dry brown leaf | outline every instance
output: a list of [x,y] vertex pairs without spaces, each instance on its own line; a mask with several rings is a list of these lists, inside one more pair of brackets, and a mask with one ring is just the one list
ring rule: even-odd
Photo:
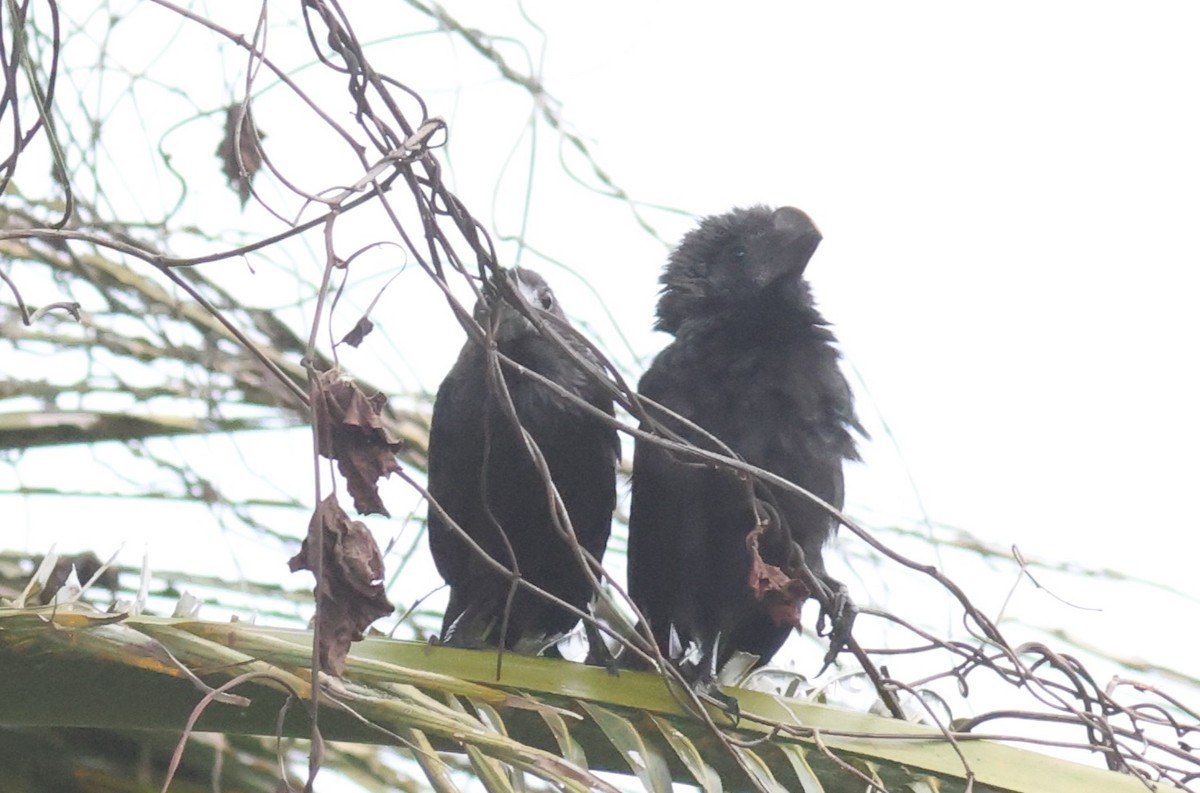
[[[236,188],[242,206],[245,206],[251,194],[251,183],[262,164],[262,153],[258,142],[266,136],[254,125],[248,105],[243,116],[241,111],[242,105],[236,102],[228,107],[225,125],[225,135],[216,152],[222,161],[222,169],[232,187]],[[237,134],[238,119],[240,115],[241,119],[240,134]]]
[[318,384],[319,397],[314,402],[315,419],[317,423],[318,450],[321,455],[336,461],[340,473],[344,476],[356,510],[361,514],[389,515],[378,493],[378,480],[401,470],[396,456],[403,444],[391,440],[382,423],[381,412],[387,401],[382,393],[368,398],[353,382],[341,378],[336,369],[321,374]]
[[790,552],[783,568],[763,560],[760,550],[760,539],[773,525],[770,520],[759,523],[747,536],[746,541],[751,559],[748,583],[756,599],[762,601],[775,624],[799,628],[801,624],[801,610],[803,602],[811,596],[811,590],[804,580],[791,574],[803,564],[798,550],[791,541],[787,540]]
[[384,568],[382,554],[370,531],[363,523],[350,519],[331,495],[319,504],[310,522],[309,531],[300,550],[287,564],[292,571],[309,570],[317,574],[313,543],[318,536],[322,545],[322,568],[314,592],[316,599],[319,640],[318,655],[321,670],[334,675],[342,674],[351,643],[363,638],[363,633],[372,622],[393,612],[394,608],[388,600],[383,586]]
[[373,322],[367,317],[363,316],[358,321],[352,329],[342,338],[340,343],[345,343],[355,348],[359,346],[368,334],[373,330],[374,326]]

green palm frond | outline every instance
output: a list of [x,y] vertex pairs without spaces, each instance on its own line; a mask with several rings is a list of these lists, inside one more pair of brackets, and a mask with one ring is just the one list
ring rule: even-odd
[[[687,710],[660,675],[626,671],[614,676],[605,670],[557,660],[505,655],[498,679],[496,654],[372,637],[356,645],[343,680],[319,676],[319,730],[325,741],[397,746],[414,759],[434,789],[456,789],[462,780],[474,777],[488,790],[520,789],[522,774],[566,790],[614,790],[611,771],[650,791],[668,791],[680,781],[704,790],[863,791],[871,779],[887,790],[942,791],[1043,791],[1051,779],[1055,790],[1144,790],[1135,779],[960,735],[953,744],[940,730],[746,690],[736,692],[745,715],[736,727],[715,713],[716,731]],[[194,716],[192,740],[203,743],[224,735],[224,751],[250,736],[301,739],[311,736],[311,634],[305,631],[189,620],[115,616],[73,606],[0,610],[0,722],[28,743],[40,728],[69,725],[152,731],[170,744]]]

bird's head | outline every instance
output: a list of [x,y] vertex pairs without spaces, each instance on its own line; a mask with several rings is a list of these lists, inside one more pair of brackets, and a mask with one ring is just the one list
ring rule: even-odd
[[752,301],[765,291],[788,279],[799,281],[809,260],[822,239],[821,234],[807,214],[793,207],[774,208],[756,206],[704,218],[697,227],[686,235],[671,255],[660,281],[663,285],[658,306],[657,328],[674,334],[687,318],[723,312],[740,303]]
[[474,308],[474,317],[482,326],[494,328],[495,340],[501,344],[528,333],[536,332],[534,326],[518,306],[523,305],[531,313],[565,322],[565,315],[552,291],[542,276],[536,272],[525,268],[516,267],[508,270],[500,270]]

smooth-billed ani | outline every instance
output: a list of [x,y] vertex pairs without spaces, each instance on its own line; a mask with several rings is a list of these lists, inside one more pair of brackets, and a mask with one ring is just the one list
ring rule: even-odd
[[[586,613],[594,591],[564,533],[565,522],[557,521],[553,497],[504,399],[501,386],[506,386],[515,417],[544,458],[579,543],[599,562],[607,544],[615,501],[615,467],[620,445],[614,428],[528,375],[503,365],[489,380],[488,355],[479,342],[469,339],[437,392],[430,431],[427,490],[455,523],[493,559],[535,585]],[[547,646],[578,622],[577,615],[522,587],[517,589],[505,624],[504,618],[512,577],[499,571],[455,533],[432,505],[428,512],[429,543],[438,570],[451,589],[441,634],[442,643],[463,647],[500,646],[532,655]],[[566,317],[543,278],[533,271],[518,268],[501,274],[475,308],[475,318],[489,332],[497,350],[522,366],[543,376],[607,414],[613,415],[613,402],[604,386],[529,321],[511,301],[519,300],[549,327],[555,327],[576,355],[595,362],[585,346],[571,335]]]
[[[671,254],[662,277],[656,327],[675,336],[640,380],[639,392],[712,434],[745,461],[800,486],[836,508],[843,507],[843,460],[858,459],[852,430],[863,432],[855,416],[851,391],[839,368],[834,336],[815,306],[803,273],[822,236],[807,215],[798,209],[757,206],[703,219]],[[629,532],[628,577],[630,595],[649,623],[661,651],[698,685],[720,699],[712,680],[718,669],[738,650],[759,656],[759,666],[768,662],[799,623],[800,603],[813,592],[800,562],[806,563],[814,581],[827,587],[834,625],[828,662],[847,640],[854,612],[843,585],[827,575],[821,552],[838,523],[810,499],[672,452],[649,440],[636,443]],[[664,428],[710,451],[720,448],[681,422],[648,409]],[[748,537],[757,526],[764,530],[756,538],[761,561],[781,569],[785,578],[768,585],[761,566],[753,567]]]

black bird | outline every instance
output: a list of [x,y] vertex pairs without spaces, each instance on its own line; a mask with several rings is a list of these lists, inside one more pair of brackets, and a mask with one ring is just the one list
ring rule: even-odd
[[[656,327],[675,336],[640,380],[638,392],[712,434],[745,461],[802,487],[837,509],[844,505],[843,460],[858,458],[852,430],[865,435],[856,418],[851,391],[840,370],[834,336],[815,306],[803,272],[822,237],[810,218],[799,209],[757,206],[703,219],[671,254],[662,277]],[[698,688],[737,710],[713,685],[714,674],[738,650],[753,654],[766,664],[799,623],[799,606],[816,585],[825,587],[833,624],[828,664],[847,640],[855,611],[844,586],[826,574],[821,550],[838,525],[822,508],[802,496],[669,451],[652,441],[638,440],[635,451],[628,556],[628,592],[649,623],[660,649]],[[721,448],[683,423],[650,408],[649,415],[667,430],[712,452]],[[748,536],[757,525],[759,558],[783,572],[774,586],[752,588],[751,581],[764,582],[762,565],[753,568]]]
[[[488,378],[488,354],[478,342],[469,339],[438,390],[431,423],[428,458],[428,494],[484,552],[537,587],[586,612],[594,591],[569,543],[556,524],[552,495],[506,405],[501,386],[506,386],[516,418],[544,458],[580,545],[600,562],[608,540],[615,501],[615,469],[620,446],[615,429],[529,375],[501,365],[499,377]],[[459,647],[503,647],[535,655],[573,627],[578,617],[539,594],[519,587],[505,617],[512,577],[499,571],[456,534],[432,505],[428,512],[429,544],[438,570],[451,589],[442,629],[441,642]],[[570,335],[568,321],[543,277],[532,271],[518,268],[499,274],[493,290],[475,306],[475,318],[489,333],[498,351],[611,416],[614,404],[606,389],[569,354],[544,335],[513,305],[515,300],[559,333],[576,355],[595,363],[585,346]]]

